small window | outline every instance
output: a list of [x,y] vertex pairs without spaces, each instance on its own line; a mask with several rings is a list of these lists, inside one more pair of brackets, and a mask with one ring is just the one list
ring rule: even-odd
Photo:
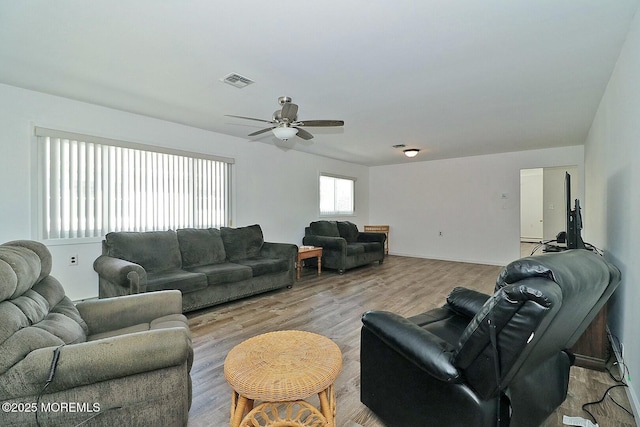
[[324,216],[341,215],[353,215],[355,204],[354,200],[355,186],[355,179],[353,178],[331,176],[329,175],[320,175],[319,185],[320,203],[320,215]]

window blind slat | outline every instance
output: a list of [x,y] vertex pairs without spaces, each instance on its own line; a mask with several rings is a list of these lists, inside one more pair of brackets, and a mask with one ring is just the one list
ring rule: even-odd
[[111,231],[133,231],[162,230],[192,227],[198,228],[229,226],[230,162],[165,153],[160,153],[128,147],[107,145],[96,142],[45,136],[39,136],[42,174],[41,209],[43,221],[41,229],[44,239],[99,237]]
[[49,202],[50,210],[50,223],[48,228],[50,238],[60,238],[61,223],[60,200],[61,170],[60,157],[61,159],[60,146],[60,140],[55,138],[52,142],[51,153],[50,151],[51,169],[50,171],[52,178],[49,183],[50,193],[50,198]]

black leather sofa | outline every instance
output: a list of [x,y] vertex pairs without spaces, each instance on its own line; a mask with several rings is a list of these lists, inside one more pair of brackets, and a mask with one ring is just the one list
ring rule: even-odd
[[540,425],[566,398],[572,355],[568,350],[578,339],[620,283],[620,271],[600,256],[586,250],[571,250],[566,252],[523,258],[508,265],[499,276],[493,296],[462,288],[453,289],[444,306],[409,318],[382,311],[367,312],[363,315],[361,335],[361,400],[389,426],[505,426],[516,427]]
[[[348,221],[330,221],[322,220],[313,222],[305,229],[305,235],[303,239],[303,245],[309,245],[323,248],[322,261],[322,267],[337,270],[341,275],[348,269],[368,264],[377,261],[382,264],[384,260],[384,244],[386,237],[385,233],[360,232],[355,224]],[[316,260],[308,260],[312,263]]]

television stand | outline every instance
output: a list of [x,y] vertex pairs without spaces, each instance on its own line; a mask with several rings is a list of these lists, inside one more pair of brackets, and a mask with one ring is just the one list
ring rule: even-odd
[[606,363],[609,357],[609,345],[606,328],[607,316],[607,305],[605,305],[596,316],[587,329],[570,350],[575,355],[575,366],[602,371],[606,370]]

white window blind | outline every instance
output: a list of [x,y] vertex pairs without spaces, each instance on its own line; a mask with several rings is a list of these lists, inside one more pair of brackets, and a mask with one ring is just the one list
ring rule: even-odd
[[320,214],[328,216],[331,215],[352,215],[354,212],[354,201],[355,179],[321,174],[319,182],[320,206]]
[[36,127],[41,173],[40,202],[42,239],[53,239],[99,237],[111,231],[146,231],[185,228],[201,228],[226,226],[230,224],[231,167],[233,159],[220,158],[123,142],[44,129]]

